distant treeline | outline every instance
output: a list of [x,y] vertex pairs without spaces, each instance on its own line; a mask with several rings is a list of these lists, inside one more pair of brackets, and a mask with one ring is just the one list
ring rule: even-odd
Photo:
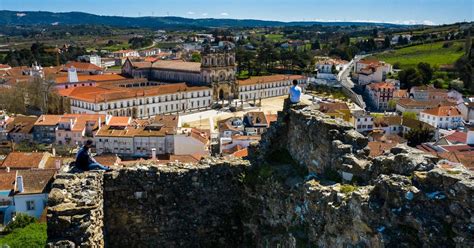
[[69,46],[69,47],[60,49],[53,47],[49,47],[42,43],[33,43],[29,49],[23,49],[11,51],[7,52],[7,53],[2,62],[3,64],[7,64],[11,66],[31,66],[35,62],[43,66],[54,66],[66,63],[67,61],[74,60],[81,55],[87,54],[87,51],[82,47]]

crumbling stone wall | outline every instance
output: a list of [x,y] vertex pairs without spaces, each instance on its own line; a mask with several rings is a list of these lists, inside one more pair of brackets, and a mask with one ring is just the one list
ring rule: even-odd
[[[474,247],[474,174],[466,170],[450,170],[437,168],[434,157],[403,145],[395,147],[385,155],[372,159],[367,156],[369,150],[365,149],[366,139],[340,121],[329,118],[311,107],[299,104],[291,107],[287,106],[283,112],[279,114],[279,122],[273,125],[263,138],[260,144],[251,147],[252,165],[246,177],[261,179],[246,182],[246,197],[244,201],[244,213],[249,214],[244,219],[246,241],[250,247],[437,247]],[[282,150],[287,150],[299,166],[308,169],[309,173],[304,177],[289,179],[288,175],[296,175],[287,171],[298,167],[288,165],[283,171],[273,164],[268,167],[269,157]],[[275,142],[282,137],[283,142]]]
[[48,247],[104,247],[103,222],[103,172],[88,172],[79,174],[63,173],[57,175],[52,185],[52,189],[49,195],[47,213],[47,219]]
[[197,165],[187,165],[177,164],[165,166],[148,166],[125,169],[106,174],[104,180],[105,196],[105,220],[107,244],[111,247],[237,247],[242,241],[242,228],[240,216],[241,191],[242,187],[239,178],[248,163],[241,160],[207,161]]

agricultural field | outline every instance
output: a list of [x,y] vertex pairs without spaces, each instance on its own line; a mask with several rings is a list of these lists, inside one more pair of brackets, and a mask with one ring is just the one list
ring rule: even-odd
[[[416,67],[417,64],[421,62],[426,62],[435,67],[439,67],[441,65],[452,64],[464,54],[464,41],[443,42],[439,42],[419,45],[389,51],[373,55],[376,59],[384,61],[391,64],[399,63],[401,69],[412,67]],[[449,43],[449,46],[446,46],[445,43]]]
[[267,34],[266,33],[265,38],[274,42],[280,42],[284,40],[285,40],[283,34]]

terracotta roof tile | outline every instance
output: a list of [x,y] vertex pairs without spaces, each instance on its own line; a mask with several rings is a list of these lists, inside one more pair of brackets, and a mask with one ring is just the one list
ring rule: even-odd
[[[155,86],[151,86],[143,88],[127,88],[112,86],[83,87],[78,87],[71,91],[66,92],[70,98],[84,101],[89,102],[101,102],[117,100],[134,98],[142,96],[154,96],[184,92],[189,91],[187,92],[202,90],[207,90],[211,89],[207,86],[189,86],[184,83],[176,83],[172,84],[168,84]],[[61,95],[64,92],[60,91]]]
[[[120,75],[116,74],[103,74],[99,75],[78,75],[78,81],[81,82],[89,81],[98,82],[114,81],[119,80],[125,80],[126,78]],[[68,76],[60,76],[55,78],[55,82],[59,84],[64,83],[69,83]]]
[[13,171],[7,172],[4,170],[0,172],[0,191],[10,191],[14,190],[15,186],[16,176],[16,171]]
[[[43,169],[45,170],[22,170],[18,171],[18,176],[23,176],[24,191],[18,194],[30,194],[47,193],[48,189],[48,186],[52,180],[57,170]],[[16,189],[18,191],[18,184]]]
[[169,70],[188,71],[198,73],[200,73],[201,69],[201,63],[197,62],[188,62],[177,60],[158,60],[152,64],[152,68],[157,69]]
[[4,161],[0,168],[3,168],[10,167],[10,169],[22,169],[39,168],[41,164],[42,161],[48,157],[48,153],[34,152],[11,152]]
[[77,69],[79,71],[100,71],[104,70],[102,68],[90,63],[71,61],[73,62],[68,62],[65,66],[66,70],[69,68],[73,67]]
[[306,78],[306,77],[299,75],[285,75],[277,74],[279,75],[263,76],[251,77],[251,78],[243,80],[237,80],[237,84],[240,85],[248,85],[261,84],[265,83],[281,81],[302,79]]
[[8,122],[6,129],[8,133],[27,133],[25,134],[31,133],[32,130],[35,122],[36,122],[37,118],[36,116],[17,116],[13,118],[13,119],[9,124]]
[[248,155],[248,149],[246,148],[238,150],[232,154],[233,156],[243,158],[243,157],[247,157]]
[[422,111],[422,113],[428,114],[436,116],[460,116],[462,115],[459,110],[455,107],[451,106],[439,106],[441,107],[437,107]]
[[62,116],[60,115],[41,115],[37,120],[34,125],[37,126],[54,126],[58,124]]

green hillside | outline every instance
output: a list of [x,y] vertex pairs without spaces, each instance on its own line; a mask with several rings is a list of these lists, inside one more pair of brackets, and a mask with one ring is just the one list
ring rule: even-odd
[[460,41],[456,41],[448,42],[449,46],[444,45],[446,41],[433,43],[418,45],[385,52],[373,55],[375,58],[391,64],[399,63],[401,69],[410,67],[414,67],[420,62],[426,62],[434,66],[438,66],[446,64],[452,64],[463,55],[464,42]]

